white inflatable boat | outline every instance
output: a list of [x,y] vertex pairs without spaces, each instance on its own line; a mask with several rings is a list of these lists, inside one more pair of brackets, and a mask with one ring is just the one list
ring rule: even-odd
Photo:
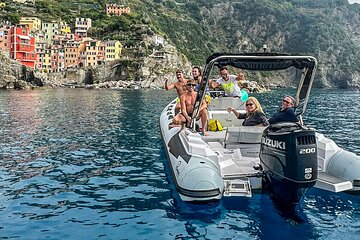
[[[343,191],[356,192],[360,191],[360,157],[339,147],[331,140],[309,128],[302,121],[302,116],[305,111],[317,66],[317,60],[310,56],[293,56],[282,54],[260,53],[256,54],[214,54],[208,58],[194,108],[192,123],[190,128],[170,127],[174,115],[176,100],[169,103],[162,112],[160,118],[160,128],[173,178],[177,190],[182,200],[199,202],[217,200],[228,196],[251,197],[253,189],[267,188],[271,192],[275,199],[286,205],[296,206],[307,189],[314,187],[320,188],[328,191],[339,192]],[[209,136],[204,136],[195,131],[196,117],[202,100],[207,93],[208,81],[213,70],[224,66],[253,71],[273,71],[294,68],[300,77],[295,101],[297,106],[295,111],[301,123],[281,122],[266,127],[250,126],[241,126],[241,120],[237,119],[234,114],[227,112],[226,107],[231,106],[245,112],[244,103],[238,98],[214,95],[208,105],[208,119],[216,119],[220,121],[224,129],[220,131],[209,131]]]

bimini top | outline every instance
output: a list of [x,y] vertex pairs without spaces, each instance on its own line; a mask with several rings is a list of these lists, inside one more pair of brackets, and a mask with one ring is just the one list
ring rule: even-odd
[[260,53],[241,53],[237,54],[221,53],[215,53],[208,57],[206,61],[206,65],[204,69],[203,76],[198,92],[197,98],[194,106],[192,126],[194,125],[194,119],[198,116],[200,107],[206,91],[210,77],[211,72],[214,67],[218,67],[219,68],[229,66],[243,70],[262,71],[277,71],[292,68],[300,70],[302,74],[298,86],[297,94],[295,98],[296,114],[301,118],[305,111],[317,66],[317,59],[311,56],[301,55],[293,55],[277,53],[271,53],[264,52]]
[[299,69],[308,68],[312,68],[316,63],[316,59],[310,56],[292,56],[287,54],[271,53],[247,53],[235,54],[219,53],[215,53],[206,59],[206,65],[210,64],[214,61],[214,65],[220,68],[226,66],[230,66],[241,69],[247,70],[270,71],[283,70],[292,67]]

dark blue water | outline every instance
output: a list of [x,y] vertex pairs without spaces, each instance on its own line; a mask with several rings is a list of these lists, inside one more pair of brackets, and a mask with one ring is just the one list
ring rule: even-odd
[[[257,193],[251,198],[238,201],[227,199],[216,204],[201,206],[188,205],[180,202],[171,179],[167,177],[169,172],[158,127],[159,114],[169,101],[173,99],[175,93],[159,90],[68,90],[0,91],[0,239],[7,239],[358,239],[360,232],[360,197],[342,193],[336,194],[314,189],[308,192],[302,202],[298,211],[301,221],[296,221],[280,212],[266,194]],[[359,105],[360,93],[355,91],[323,90],[313,90],[305,122],[336,141],[341,146],[360,155]],[[280,104],[285,89],[258,95],[262,103]],[[267,112],[275,111],[275,107],[266,107]]]

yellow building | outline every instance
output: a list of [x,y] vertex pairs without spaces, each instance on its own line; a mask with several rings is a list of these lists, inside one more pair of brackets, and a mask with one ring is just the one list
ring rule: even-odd
[[38,52],[40,59],[40,63],[38,63],[38,69],[42,72],[47,73],[51,72],[51,49],[44,49],[43,52],[39,53]]
[[122,44],[118,41],[108,41],[106,42],[105,57],[106,61],[111,61],[120,59],[121,52],[122,48]]
[[70,28],[67,24],[66,22],[62,21],[60,21],[59,24],[61,34],[63,35],[71,33],[71,29]]
[[20,25],[28,25],[28,27],[30,31],[34,31],[41,30],[42,24],[41,20],[39,18],[35,17],[21,17],[20,21]]
[[86,59],[85,66],[96,66],[98,62],[98,53],[99,49],[98,44],[97,45],[98,40],[89,40],[91,41],[87,41],[85,46],[86,46],[85,50],[86,54]]

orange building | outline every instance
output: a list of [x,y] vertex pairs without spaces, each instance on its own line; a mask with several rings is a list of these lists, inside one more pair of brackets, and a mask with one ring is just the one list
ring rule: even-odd
[[35,66],[36,59],[35,48],[35,38],[29,36],[29,30],[27,26],[28,25],[17,25],[19,26],[14,26],[10,28],[9,36],[10,38],[10,58],[14,59],[29,67],[34,68]]
[[120,5],[114,4],[106,4],[106,14],[109,16],[114,15],[119,16],[125,13],[128,14],[130,13],[130,8],[127,6]]
[[80,43],[78,42],[73,41],[69,41],[65,44],[64,48],[65,58],[65,69],[70,68],[74,68],[78,67],[80,56]]

